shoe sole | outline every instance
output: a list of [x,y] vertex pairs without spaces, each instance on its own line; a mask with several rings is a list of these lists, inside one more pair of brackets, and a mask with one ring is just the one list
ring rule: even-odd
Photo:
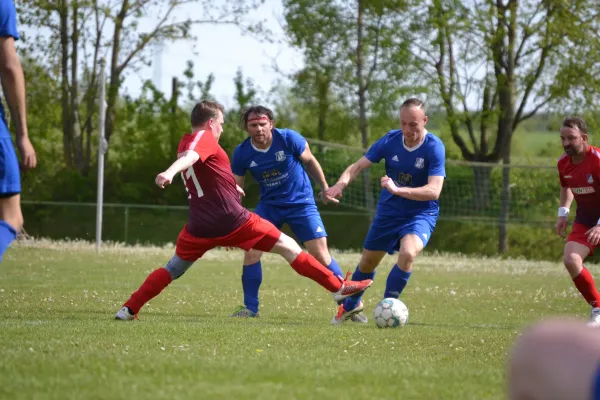
[[362,307],[358,306],[354,309],[346,313],[346,315],[339,320],[337,320],[334,316],[334,318],[331,322],[332,325],[340,324],[344,321],[345,321],[349,319],[356,314],[361,313],[364,309],[364,304]]

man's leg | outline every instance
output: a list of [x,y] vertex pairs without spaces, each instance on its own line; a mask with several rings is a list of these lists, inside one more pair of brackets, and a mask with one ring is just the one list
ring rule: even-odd
[[387,278],[386,287],[384,294],[384,298],[398,298],[404,289],[411,275],[414,260],[421,252],[424,246],[423,241],[415,234],[408,234],[403,237],[400,242],[400,247],[397,262],[397,264],[393,266]]
[[600,294],[597,289],[593,278],[591,274],[583,265],[583,260],[590,254],[591,250],[584,244],[572,241],[568,241],[564,249],[563,260],[564,264],[572,279],[574,284],[588,304],[592,305],[590,324],[600,327]]
[[244,253],[242,284],[244,295],[244,306],[240,308],[231,315],[233,317],[254,317],[258,316],[259,304],[259,291],[262,281],[262,269],[261,260],[262,252],[257,250],[251,250]]
[[5,194],[4,197],[0,197],[0,262],[2,259],[3,255],[10,245],[16,238],[23,225],[23,218],[20,203],[20,194]]
[[[334,294],[334,300],[339,301],[344,299],[354,294],[362,292],[372,284],[372,280],[365,280],[360,282],[350,281],[343,281],[341,277],[336,276],[329,270],[321,264],[312,256],[302,251],[298,243],[288,236],[281,232],[276,230],[272,230],[256,244],[254,248],[268,252],[279,254],[287,261],[298,274],[307,277],[316,282],[329,291]],[[277,241],[273,244],[275,236],[279,235]]]
[[178,278],[186,272],[193,263],[212,247],[206,244],[206,239],[196,238],[189,234],[184,226],[178,237],[176,247],[176,253],[167,264],[165,267],[157,269],[150,274],[139,288],[130,297],[116,315],[114,319],[125,320],[132,320],[146,303],[159,294],[174,280]]
[[582,322],[565,320],[552,320],[537,324],[522,335],[513,348],[508,367],[508,392],[510,400],[600,400],[600,337],[597,330],[586,326]]

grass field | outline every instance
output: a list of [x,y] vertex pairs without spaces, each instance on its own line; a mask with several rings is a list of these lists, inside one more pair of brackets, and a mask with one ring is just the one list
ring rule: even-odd
[[[115,312],[150,271],[166,263],[173,249],[147,248],[105,248],[99,257],[86,243],[59,244],[41,241],[17,244],[6,253],[0,271],[0,399],[222,399],[503,399],[507,351],[524,325],[549,315],[576,315],[587,318],[588,308],[578,296],[561,264],[431,255],[420,258],[402,299],[410,309],[409,323],[405,328],[378,330],[371,320],[368,325],[329,326],[336,308],[329,294],[314,283],[299,276],[273,255],[264,258],[261,319],[245,320],[228,319],[228,315],[241,301],[241,252],[213,251],[141,311],[139,321],[125,322],[111,320]],[[385,278],[395,259],[386,257],[373,287],[365,294],[366,312],[369,317],[385,286]],[[344,268],[354,268],[358,254],[334,254]],[[600,274],[598,267],[590,266],[592,273]]]

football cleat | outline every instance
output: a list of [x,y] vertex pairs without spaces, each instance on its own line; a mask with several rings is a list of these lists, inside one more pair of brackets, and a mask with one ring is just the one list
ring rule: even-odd
[[334,301],[339,302],[353,295],[361,293],[371,286],[373,282],[370,278],[366,280],[358,281],[344,280],[341,287],[338,291],[333,294]]
[[600,308],[596,307],[593,307],[591,311],[590,319],[587,325],[591,327],[600,327]]
[[133,314],[129,308],[125,306],[124,306],[117,312],[114,318],[116,320],[121,320],[126,321],[131,320],[138,319],[137,315]]
[[361,324],[367,324],[368,322],[368,318],[361,312],[362,313],[358,313],[351,315],[351,317],[349,319],[350,321]]
[[363,311],[364,305],[362,301],[357,305],[357,307],[352,310],[348,311],[344,309],[344,305],[343,304],[338,307],[337,313],[334,317],[331,322],[332,325],[337,325],[342,324],[345,320],[349,319]]
[[259,312],[255,313],[249,309],[248,309],[244,306],[239,306],[234,313],[231,314],[230,317],[249,318],[257,318],[260,316]]

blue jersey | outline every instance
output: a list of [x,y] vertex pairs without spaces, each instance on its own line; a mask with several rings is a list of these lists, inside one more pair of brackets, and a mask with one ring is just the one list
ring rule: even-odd
[[[17,20],[14,2],[10,0],[0,0],[0,37],[11,37],[18,41],[19,38],[17,28]],[[10,134],[7,127],[5,111],[1,103],[0,104],[0,139],[5,138],[10,138]]]
[[306,141],[298,132],[288,129],[272,129],[273,138],[271,146],[267,149],[260,149],[254,146],[249,138],[236,147],[232,157],[232,170],[234,174],[243,177],[247,169],[260,186],[260,202],[277,206],[305,204],[315,204],[314,193],[309,179],[299,158],[306,148]]
[[[364,157],[375,164],[384,159],[387,176],[393,179],[396,185],[400,187],[421,187],[427,185],[429,176],[445,176],[445,148],[442,141],[432,134],[427,132],[423,142],[415,147],[411,148],[405,147],[404,138],[401,130],[392,130],[372,145]],[[377,206],[377,215],[391,217],[408,217],[423,213],[437,217],[439,213],[439,201],[416,201],[393,195],[383,188]]]

